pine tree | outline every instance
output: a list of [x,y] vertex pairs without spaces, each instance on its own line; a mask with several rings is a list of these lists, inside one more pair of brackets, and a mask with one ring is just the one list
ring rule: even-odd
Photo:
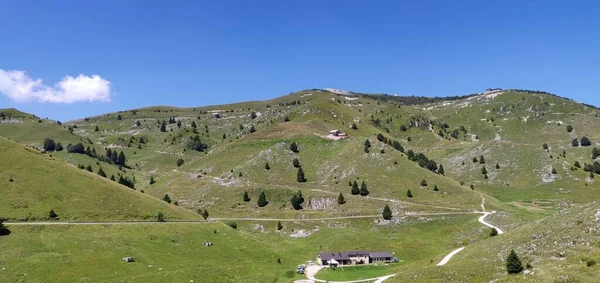
[[139,127],[141,126],[141,122],[139,121],[140,120],[136,121],[136,126]]
[[360,191],[360,195],[363,196],[367,196],[369,193],[369,191],[368,191],[366,183],[363,181],[361,185]]
[[63,149],[63,147],[61,143],[59,142],[57,143],[56,144],[55,151],[62,151]]
[[126,162],[126,158],[123,152],[124,151],[121,151],[118,156],[117,163],[119,165],[124,166]]
[[280,221],[278,221],[277,226],[277,230],[279,231],[283,229],[283,227]]
[[483,166],[481,170],[482,174],[484,174],[484,175],[488,173],[488,172],[485,166]]
[[184,164],[184,160],[180,158],[181,159],[178,159],[176,163],[177,167],[179,167],[183,165]]
[[182,126],[181,121],[177,121],[177,126],[180,130],[181,126]]
[[163,196],[163,201],[168,202],[166,203],[171,203],[171,200],[168,194],[165,194],[164,198]]
[[97,173],[98,175],[103,177],[106,178],[107,176],[101,167],[100,167]]
[[266,196],[264,192],[260,192],[262,193],[260,194],[258,199],[257,204],[259,207],[263,207],[267,205],[268,203],[266,199]]
[[364,144],[365,149],[366,148],[370,148],[371,146],[371,144],[369,140],[367,139]]
[[207,210],[207,209],[205,209],[202,214],[202,216],[206,221],[209,216],[209,214]]
[[118,154],[116,150],[115,150],[111,152],[113,153],[112,154],[111,159],[114,164],[117,164],[118,160]]
[[413,196],[410,189],[408,189],[407,192],[407,197],[412,198]]
[[112,181],[116,181],[114,175],[111,175],[110,180]]
[[511,274],[516,274],[520,273],[523,269],[523,266],[518,256],[514,250],[511,250],[511,251],[506,261],[506,268],[508,273]]
[[500,165],[497,163],[495,167],[497,168],[495,169],[500,169]]
[[351,194],[354,195],[358,195],[360,194],[360,190],[358,184],[355,179],[352,185],[352,187]]
[[249,202],[251,200],[249,196],[247,191],[244,191],[243,197],[243,201],[245,202]]
[[94,131],[97,132],[99,131],[99,128],[96,124]]
[[306,182],[307,180],[304,175],[304,173],[302,167],[299,167],[298,169],[297,178],[297,182],[302,183]]
[[290,150],[295,153],[298,153],[299,152],[297,144],[294,142],[292,142],[290,146]]
[[269,164],[267,161],[265,165],[265,170],[270,170],[271,169]]
[[588,137],[584,136],[585,137],[582,137],[580,142],[581,146],[590,146],[591,144],[591,142]]
[[345,202],[346,202],[342,193],[341,192],[338,196],[337,201],[338,204],[345,204]]
[[106,152],[106,157],[109,159],[113,158],[112,157],[112,151],[109,147]]
[[297,168],[301,167],[299,160],[296,158],[295,157],[293,161],[293,165],[296,169]]
[[93,172],[93,169],[91,165],[88,165],[86,168],[87,171],[89,172]]
[[439,191],[439,189],[437,185],[434,185],[434,189],[432,190],[436,191]]
[[479,160],[480,165],[481,164],[485,164],[486,163],[485,159],[483,155],[482,154]]
[[498,232],[496,228],[492,228],[491,233],[490,231],[490,236],[493,237],[498,235]]
[[164,222],[165,220],[164,221],[164,216],[163,212],[158,212],[156,216],[156,221],[159,222]]
[[382,215],[382,217],[386,220],[391,220],[392,218],[392,212],[388,205],[386,205],[383,210]]
[[567,128],[567,132],[569,132],[569,133],[573,131],[573,127],[570,125],[568,125]]
[[122,116],[119,114],[117,118],[117,120],[122,120]]
[[554,175],[558,174],[557,173],[556,169],[554,168],[553,167],[551,173]]
[[442,175],[445,175],[444,169],[442,165],[440,164],[438,169],[438,173]]
[[150,186],[151,185],[157,182],[155,180],[152,175],[149,182]]
[[196,123],[194,122],[196,121],[192,121],[191,126],[192,128],[196,129],[197,127]]
[[49,217],[52,219],[54,219],[58,217],[58,216],[52,208],[49,212]]
[[163,120],[160,127],[160,131],[162,132],[166,132],[166,122]]
[[477,163],[478,161],[478,160],[475,156],[473,159],[473,163]]
[[423,179],[420,184],[420,185],[426,187],[424,186],[428,186],[427,181],[424,179]]

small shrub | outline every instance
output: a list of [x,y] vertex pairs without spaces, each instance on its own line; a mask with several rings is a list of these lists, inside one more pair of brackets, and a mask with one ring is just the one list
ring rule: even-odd
[[237,225],[236,222],[227,222],[226,224],[232,228],[235,229],[237,229]]
[[587,267],[591,267],[595,265],[596,265],[596,261],[593,259],[589,259],[586,261],[586,265]]

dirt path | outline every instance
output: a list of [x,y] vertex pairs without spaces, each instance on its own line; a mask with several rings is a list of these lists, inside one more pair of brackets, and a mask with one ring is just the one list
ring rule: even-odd
[[438,266],[442,266],[448,263],[451,258],[458,253],[465,249],[465,247],[461,247],[453,251],[443,258],[437,265]]

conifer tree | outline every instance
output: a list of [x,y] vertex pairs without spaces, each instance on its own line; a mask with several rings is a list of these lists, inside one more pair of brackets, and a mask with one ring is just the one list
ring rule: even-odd
[[407,192],[407,197],[412,198],[413,196],[410,189],[408,189]]
[[500,165],[497,163],[495,167],[497,168],[495,169],[500,169]]
[[292,142],[290,146],[290,150],[295,153],[298,153],[299,152],[297,144],[294,142]]
[[360,195],[363,196],[367,196],[369,193],[369,191],[368,191],[366,183],[363,181],[361,185],[360,191]]
[[153,177],[152,175],[149,182],[150,186],[151,185],[155,183],[156,182],[154,178]]
[[482,154],[479,160],[480,165],[481,164],[485,164],[486,163],[485,159],[483,155]]
[[61,143],[60,142],[56,143],[56,145],[55,150],[58,151],[62,151],[63,149],[63,147]]
[[103,177],[106,178],[107,176],[101,167],[100,167],[97,173],[98,175]]
[[171,200],[168,194],[165,194],[164,198],[163,196],[163,201],[168,202],[166,203],[171,203]]
[[386,220],[391,220],[392,218],[392,212],[388,205],[386,205],[383,210],[382,215],[382,217]]
[[420,184],[420,185],[426,187],[424,186],[428,186],[427,181],[424,179],[423,179]]
[[119,165],[124,166],[126,162],[126,158],[123,152],[124,151],[121,151],[118,156],[117,163]]
[[493,237],[498,235],[498,232],[496,228],[492,228],[491,233],[490,231],[490,236]]
[[111,175],[110,180],[112,181],[116,181],[114,175]]
[[166,132],[166,122],[163,120],[160,127],[160,131],[162,132]]
[[299,167],[298,169],[297,178],[297,182],[303,183],[307,181],[307,180],[304,175],[304,173],[302,167]]
[[209,214],[207,210],[207,209],[205,209],[202,214],[202,216],[206,221],[209,216]]
[[437,185],[434,185],[434,189],[432,190],[436,191],[439,191],[439,189]]
[[360,194],[360,190],[358,184],[355,179],[352,185],[352,187],[351,194],[354,195],[358,195]]
[[481,172],[482,170],[482,174],[484,174],[484,175],[488,173],[488,172],[485,166],[483,166]]
[[269,164],[267,161],[265,165],[265,170],[270,170],[271,169]]
[[440,164],[438,169],[438,173],[442,175],[445,175],[444,169],[442,165]]
[[177,126],[180,130],[181,126],[182,126],[181,121],[177,121]]
[[511,251],[506,261],[506,268],[508,273],[511,274],[516,274],[520,273],[523,269],[523,266],[518,256],[514,250],[511,250]]
[[249,202],[251,200],[249,196],[247,191],[245,191],[243,195],[243,201],[245,202]]
[[279,231],[283,229],[283,227],[280,220],[279,222],[278,220],[277,227],[278,232]]
[[338,196],[337,201],[338,204],[345,204],[345,202],[346,202],[342,193],[341,192]]
[[266,196],[263,190],[259,196],[257,203],[257,204],[259,207],[263,207],[267,205],[268,203],[266,199]]
[[301,167],[299,160],[296,158],[295,157],[293,161],[293,165],[296,169],[297,168]]
[[98,125],[96,125],[94,131],[97,132],[99,131],[99,129]]

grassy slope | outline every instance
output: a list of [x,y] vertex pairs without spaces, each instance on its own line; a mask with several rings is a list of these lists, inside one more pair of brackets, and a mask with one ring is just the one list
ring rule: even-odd
[[169,205],[156,199],[112,182],[95,174],[84,171],[31,149],[22,146],[6,139],[0,138],[1,161],[3,165],[0,169],[2,195],[0,209],[0,215],[13,220],[20,219],[38,220],[47,218],[49,210],[53,208],[62,220],[152,219],[160,210],[166,214],[167,219],[195,219],[195,215],[180,208]]

